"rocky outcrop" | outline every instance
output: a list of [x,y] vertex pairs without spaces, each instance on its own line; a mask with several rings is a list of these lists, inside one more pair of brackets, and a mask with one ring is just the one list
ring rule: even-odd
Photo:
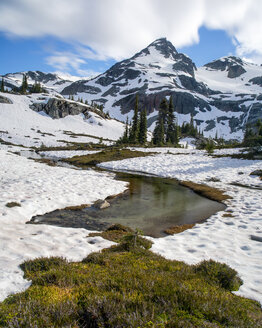
[[105,114],[100,111],[95,109],[90,106],[84,105],[82,105],[76,102],[73,102],[62,99],[54,98],[50,98],[46,104],[45,102],[33,103],[30,107],[31,109],[37,112],[41,112],[42,111],[44,112],[52,118],[57,119],[65,117],[69,115],[78,115],[82,113],[84,114],[86,118],[89,118],[89,112],[94,112],[100,116],[105,118]]
[[0,103],[5,104],[13,104],[13,103],[10,99],[3,96],[0,96]]
[[249,82],[257,85],[262,86],[262,76],[258,76],[258,77],[253,78],[249,80]]
[[78,93],[78,92],[81,93],[98,94],[102,90],[98,87],[97,87],[86,85],[87,80],[80,80],[82,81],[77,81],[64,88],[61,93],[63,95],[74,95]]
[[243,61],[239,58],[233,56],[229,56],[229,57],[219,59],[205,65],[204,66],[214,70],[227,71],[228,71],[227,77],[230,78],[234,78],[238,77],[247,71],[243,68]]
[[230,78],[235,78],[240,76],[247,71],[240,65],[231,65],[228,69],[228,75],[226,75]]
[[252,105],[249,111],[249,114],[247,119],[247,123],[251,125],[256,125],[254,124],[258,121],[257,120],[262,118],[262,104],[258,102]]

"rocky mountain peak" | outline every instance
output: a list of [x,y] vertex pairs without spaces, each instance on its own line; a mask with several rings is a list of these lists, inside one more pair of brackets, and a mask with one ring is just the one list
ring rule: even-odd
[[154,41],[145,48],[138,53],[134,55],[131,59],[134,60],[142,56],[151,55],[155,53],[155,51],[165,58],[170,58],[174,59],[175,57],[178,53],[176,49],[170,41],[169,41],[165,38],[160,38]]
[[231,78],[235,78],[240,76],[241,75],[247,71],[243,68],[244,64],[244,63],[241,58],[240,58],[233,56],[229,56],[227,57],[223,57],[217,60],[215,60],[203,66],[213,70],[228,71],[227,77]]
[[161,53],[165,58],[169,58],[171,56],[177,55],[178,53],[176,49],[170,41],[169,41],[165,38],[161,38],[156,40],[149,45],[149,47],[153,47]]

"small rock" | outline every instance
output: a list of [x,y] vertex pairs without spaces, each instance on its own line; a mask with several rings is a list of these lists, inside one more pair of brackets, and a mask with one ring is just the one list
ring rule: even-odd
[[255,241],[262,242],[262,237],[254,235],[252,235],[251,234],[250,239]]
[[110,203],[105,200],[97,200],[93,205],[94,208],[100,209],[104,209],[109,207],[110,205]]

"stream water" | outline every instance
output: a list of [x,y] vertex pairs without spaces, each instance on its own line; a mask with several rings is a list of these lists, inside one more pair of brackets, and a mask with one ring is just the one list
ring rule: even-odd
[[164,230],[173,226],[201,222],[217,212],[225,209],[225,205],[205,198],[198,195],[189,189],[181,186],[175,180],[125,173],[116,173],[116,179],[118,179],[129,182],[129,190],[124,194],[109,201],[110,207],[103,209],[98,209],[92,206],[81,210],[57,210],[50,213],[32,218],[30,223],[41,224],[48,224],[66,227],[85,228],[89,230],[102,230],[108,227],[114,223],[118,223],[135,229],[139,229],[143,231],[145,235],[156,237],[161,237],[166,235]]

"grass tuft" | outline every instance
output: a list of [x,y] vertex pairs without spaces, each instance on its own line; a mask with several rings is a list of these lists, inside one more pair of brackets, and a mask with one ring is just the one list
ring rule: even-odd
[[9,202],[4,205],[9,208],[17,207],[21,207],[21,204],[16,202]]
[[179,181],[179,184],[183,186],[187,187],[191,189],[195,192],[209,199],[220,202],[223,202],[228,199],[231,199],[232,197],[223,193],[225,192],[219,189],[208,186],[204,184],[200,184],[189,181]]

